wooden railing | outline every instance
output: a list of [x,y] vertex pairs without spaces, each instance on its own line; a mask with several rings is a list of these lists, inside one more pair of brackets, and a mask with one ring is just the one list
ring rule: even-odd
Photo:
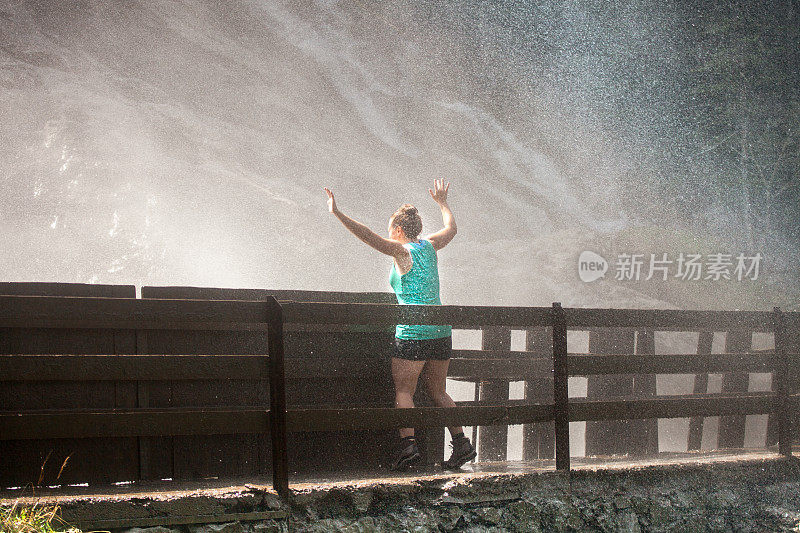
[[[797,417],[798,397],[795,391],[800,355],[787,349],[786,330],[800,330],[800,313],[741,311],[703,311],[563,308],[557,303],[549,307],[419,306],[361,303],[317,303],[281,301],[271,297],[258,301],[0,296],[0,328],[24,328],[142,330],[201,330],[267,332],[267,344],[258,355],[158,355],[142,353],[108,354],[19,354],[0,356],[0,382],[82,380],[113,381],[217,379],[270,380],[269,410],[252,407],[211,407],[70,409],[0,413],[0,440],[270,433],[273,485],[281,495],[289,491],[289,434],[294,432],[380,429],[406,427],[484,426],[554,422],[556,469],[570,470],[569,422],[576,421],[756,414],[771,414],[778,418],[780,454],[791,454],[792,422]],[[455,350],[450,375],[469,379],[502,378],[516,380],[553,375],[553,403],[506,401],[502,406],[477,402],[450,408],[336,407],[309,408],[287,407],[286,379],[346,373],[369,376],[370,368],[364,361],[327,360],[311,357],[284,359],[284,331],[389,331],[398,323],[448,325],[456,329],[552,327],[552,357],[496,350]],[[567,354],[567,331],[571,329],[633,327],[664,331],[714,331],[740,329],[774,333],[775,350],[766,352],[691,355]],[[567,385],[570,376],[621,374],[732,372],[774,372],[773,392],[598,400],[569,399]]]
[[[479,329],[496,326],[521,329],[552,326],[553,348],[552,357],[501,359],[463,359],[451,369],[450,376],[525,378],[553,373],[553,404],[535,404],[509,401],[504,405],[474,405],[449,408],[430,407],[414,408],[292,409],[287,412],[287,431],[320,431],[324,430],[467,425],[504,425],[555,421],[556,469],[570,469],[569,422],[577,421],[757,414],[773,414],[778,417],[780,454],[791,454],[791,422],[797,415],[798,395],[790,392],[789,382],[795,383],[800,354],[787,352],[784,333],[787,327],[800,328],[800,313],[744,311],[707,311],[563,308],[556,302],[552,308],[533,307],[400,306],[396,305],[281,302],[285,323],[294,329],[327,327],[341,330],[369,327],[380,329],[400,323],[446,325],[459,329]],[[642,355],[615,354],[611,355],[567,354],[567,333],[568,329],[609,328],[633,327],[664,331],[714,331],[738,329],[775,333],[775,349],[770,352],[757,352],[695,355],[674,354]],[[596,401],[568,398],[568,380],[570,376],[620,374],[726,372],[774,372],[773,392],[687,395],[640,399]],[[488,351],[455,350],[454,356],[486,356]],[[288,491],[288,479],[274,479],[276,489]],[[491,370],[476,371],[482,364],[491,364]]]
[[[144,331],[155,330],[265,331],[273,343],[282,336],[279,303],[273,298],[263,302],[177,300],[145,300],[114,298],[16,296],[0,296],[0,328],[35,328],[73,330],[107,329]],[[22,413],[0,412],[1,440],[180,435],[267,433],[269,416],[263,410],[243,408],[115,408],[101,409],[26,411]],[[274,375],[265,345],[263,355],[175,355],[153,354],[26,354],[0,355],[0,381],[11,382],[50,381],[142,381],[215,379],[222,375],[229,379],[261,380]],[[280,399],[282,387],[277,387],[275,396]]]

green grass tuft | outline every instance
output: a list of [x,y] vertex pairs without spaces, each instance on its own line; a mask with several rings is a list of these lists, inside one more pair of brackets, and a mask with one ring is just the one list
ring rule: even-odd
[[4,533],[80,533],[79,529],[69,526],[59,516],[60,508],[56,505],[44,505],[34,504],[30,506],[19,505],[19,500],[10,506],[6,505],[0,506],[0,530]]

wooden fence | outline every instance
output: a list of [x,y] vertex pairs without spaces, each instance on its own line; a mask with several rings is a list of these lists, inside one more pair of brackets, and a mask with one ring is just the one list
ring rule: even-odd
[[[380,302],[392,301],[386,293],[333,293],[185,287],[142,287],[142,299],[136,300],[135,287],[37,283],[0,284],[0,319],[0,417],[0,487],[46,484],[102,483],[148,479],[202,479],[212,477],[259,477],[272,472],[269,424],[270,387],[268,303],[278,298]],[[305,405],[392,405],[390,370],[378,364],[387,358],[392,333],[355,332],[347,334],[288,331],[282,336],[288,356],[285,392],[290,407]],[[385,431],[366,432],[296,434],[290,435],[291,461],[296,472],[321,472],[318,454],[327,447],[328,471],[357,470],[350,450],[369,465],[385,461],[391,436]],[[307,373],[308,357],[327,358],[357,357],[381,386],[363,390],[362,375],[315,375]]]
[[[52,468],[58,469],[71,450],[79,450],[84,458],[69,481],[133,480],[171,475],[197,479],[209,471],[192,469],[200,454],[210,454],[202,464],[219,462],[216,473],[248,475],[272,473],[275,489],[287,493],[290,475],[302,465],[314,467],[336,453],[330,446],[350,434],[356,461],[386,457],[386,449],[356,435],[366,432],[389,441],[394,428],[410,426],[429,430],[429,453],[440,458],[444,426],[494,426],[553,423],[556,469],[570,469],[568,424],[572,421],[590,421],[768,414],[776,421],[780,454],[791,454],[792,423],[797,419],[800,313],[745,311],[703,311],[563,308],[557,303],[550,307],[398,306],[374,294],[372,303],[335,302],[345,296],[317,294],[306,297],[328,301],[294,301],[267,293],[200,288],[142,288],[142,300],[129,296],[0,296],[0,362],[3,408],[0,416],[3,486],[27,480],[46,450],[56,450]],[[551,401],[492,399],[491,388],[476,402],[460,402],[456,408],[420,407],[396,410],[391,404],[391,384],[386,365],[393,328],[396,323],[447,324],[456,329],[484,329],[484,350],[454,350],[449,377],[479,382],[553,383]],[[774,333],[776,349],[766,352],[675,354],[567,354],[567,330],[634,327],[643,331],[753,331]],[[637,374],[705,374],[719,372],[772,372],[773,391],[602,399],[568,398],[568,377]],[[549,354],[541,350],[541,337],[534,351],[509,352],[505,330],[549,331]],[[188,462],[179,476],[178,458]]]
[[[555,421],[556,465],[557,469],[570,469],[568,422],[586,421],[761,414],[772,414],[778,419],[780,454],[790,454],[790,422],[796,418],[798,396],[795,391],[799,355],[796,340],[789,349],[786,332],[791,329],[795,340],[800,326],[800,313],[767,312],[598,309],[563,309],[557,302],[550,308],[462,307],[458,306],[393,306],[362,304],[300,304],[285,301],[283,305],[285,323],[346,328],[356,326],[384,326],[398,323],[449,324],[458,329],[497,327],[524,329],[547,326],[552,329],[552,356],[526,357],[524,352],[510,359],[508,350],[455,351],[450,376],[478,379],[536,379],[553,372],[553,403],[534,404],[524,401],[508,401],[503,405],[465,404],[453,408],[312,410],[292,410],[287,413],[287,430],[345,427],[350,429],[380,427],[520,424]],[[718,331],[741,330],[775,333],[775,348],[773,352],[638,355],[620,354],[567,354],[567,329],[587,330],[593,328],[643,328],[653,331]],[[633,374],[671,374],[733,372],[772,372],[775,380],[773,392],[610,399],[602,401],[569,399],[567,386],[569,376]]]

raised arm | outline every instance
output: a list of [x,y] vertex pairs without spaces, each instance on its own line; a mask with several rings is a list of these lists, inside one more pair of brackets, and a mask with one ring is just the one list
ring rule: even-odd
[[434,190],[429,189],[429,192],[436,203],[440,206],[443,220],[444,228],[435,233],[428,236],[428,240],[430,240],[435,250],[439,250],[448,244],[457,233],[457,226],[453,215],[447,202],[447,195],[449,188],[449,182],[445,185],[443,178],[442,180],[435,180],[434,186]]
[[327,188],[324,189],[328,196],[328,204],[329,212],[336,216],[348,230],[365,243],[380,252],[395,257],[401,256],[407,252],[400,242],[380,236],[363,224],[354,220],[341,212],[337,207],[333,193]]

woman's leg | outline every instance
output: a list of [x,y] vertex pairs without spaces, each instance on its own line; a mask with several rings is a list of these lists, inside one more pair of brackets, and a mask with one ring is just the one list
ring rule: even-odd
[[[396,395],[395,396],[395,407],[400,408],[414,408],[413,396],[416,390],[418,379],[421,371],[426,361],[415,361],[392,357],[392,362],[391,366]],[[414,428],[400,428],[399,433],[401,438],[414,435]]]
[[[422,378],[431,397],[435,405],[439,407],[455,407],[455,403],[446,391],[446,381],[449,365],[449,359],[445,360],[426,360],[422,372]],[[448,428],[452,436],[463,432],[461,425]]]

